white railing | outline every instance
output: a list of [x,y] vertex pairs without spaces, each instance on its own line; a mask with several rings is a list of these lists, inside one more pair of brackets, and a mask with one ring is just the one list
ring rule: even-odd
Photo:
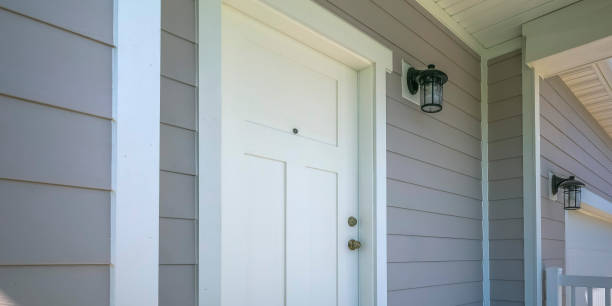
[[[562,269],[557,267],[551,267],[546,269],[546,306],[557,306],[561,305],[562,300],[562,288],[567,286],[566,304],[572,306],[582,305],[595,306],[612,306],[611,299],[612,277],[578,276],[568,275],[564,275]],[[577,298],[577,288],[584,288],[585,292],[582,299]]]

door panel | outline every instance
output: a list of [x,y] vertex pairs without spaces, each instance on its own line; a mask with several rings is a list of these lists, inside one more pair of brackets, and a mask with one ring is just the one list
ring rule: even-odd
[[301,198],[294,199],[295,205],[288,207],[288,220],[292,220],[293,224],[288,229],[287,236],[293,238],[287,242],[287,287],[288,305],[336,305],[337,295],[337,235],[329,235],[336,232],[337,224],[337,173],[306,167],[296,167],[294,179],[300,189]]
[[222,306],[257,305],[305,305],[357,305],[358,252],[348,250],[347,241],[358,238],[358,227],[348,227],[348,216],[357,216],[357,77],[355,71],[230,7],[223,7],[222,53],[223,95],[222,118]]

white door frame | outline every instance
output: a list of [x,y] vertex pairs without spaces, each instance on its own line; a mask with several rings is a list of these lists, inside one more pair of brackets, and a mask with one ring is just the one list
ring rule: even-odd
[[[363,244],[359,258],[359,281],[360,305],[387,306],[386,205],[386,73],[392,70],[392,54],[390,50],[343,20],[312,1],[260,0],[226,0],[222,2],[234,7],[305,44],[324,53],[358,71],[359,103],[359,195],[360,239]],[[198,249],[198,293],[200,306],[220,306],[221,259],[221,167],[221,14],[222,0],[198,0],[199,13],[198,34],[198,74],[199,78],[198,107],[198,161],[199,222]]]

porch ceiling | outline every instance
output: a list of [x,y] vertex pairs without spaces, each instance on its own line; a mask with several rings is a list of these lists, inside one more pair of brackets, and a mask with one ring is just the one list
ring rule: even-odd
[[492,57],[520,48],[521,44],[521,38],[522,24],[582,0],[458,0],[416,0],[433,15],[448,27],[481,55]]
[[572,91],[574,94],[608,134],[612,139],[612,59],[608,59],[603,61],[579,67],[560,75],[561,78]]

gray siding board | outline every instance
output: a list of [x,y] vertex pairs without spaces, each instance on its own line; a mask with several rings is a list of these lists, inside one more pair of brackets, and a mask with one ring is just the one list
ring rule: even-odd
[[489,98],[489,103],[491,104],[500,102],[506,99],[513,98],[522,94],[522,75],[517,75],[519,76],[514,76],[499,82],[491,84],[489,84],[489,92],[488,90]]
[[612,171],[612,162],[602,150],[593,143],[587,135],[586,135],[561,114],[559,110],[552,105],[547,99],[554,100],[554,96],[547,98],[543,96],[540,101],[541,107],[541,116],[552,126],[561,131],[580,147],[590,154],[594,158],[604,165],[604,167],[610,171]]
[[160,169],[180,173],[194,175],[196,174],[196,164],[195,159],[196,145],[195,132],[162,124],[160,130]]
[[463,261],[461,262],[426,262],[404,263],[390,263],[388,266],[388,290],[392,291],[396,290],[416,288],[424,286],[436,286],[468,282],[482,281],[481,261]]
[[162,3],[162,8],[161,25],[163,29],[176,35],[196,43],[196,19],[195,4],[194,0],[164,0]]
[[0,9],[0,41],[9,42],[0,44],[0,68],[11,73],[0,73],[0,93],[12,96],[108,118],[111,118],[112,90],[112,47],[104,45],[10,12]]
[[562,241],[564,240],[565,234],[564,221],[557,220],[553,220],[548,218],[542,217],[541,224],[541,235],[542,239],[545,239]]
[[[563,204],[558,202],[553,201],[548,198],[548,193],[547,189],[543,189],[543,194],[541,203],[542,209],[542,217],[545,218],[562,222],[565,220],[565,216],[564,211],[562,208]],[[547,183],[543,186],[547,187],[548,187]],[[543,182],[548,180],[541,179]]]
[[493,122],[514,117],[521,115],[522,111],[522,99],[521,95],[516,97],[511,98],[495,103],[489,105],[489,122]]
[[[426,287],[394,291],[388,292],[388,306],[404,306],[408,304],[413,305],[459,305],[473,301],[477,301],[482,298],[482,285],[480,281],[470,282],[455,284]],[[442,292],[445,294],[440,294]]]
[[490,265],[490,276],[492,280],[505,280],[522,281],[524,278],[524,269],[522,260],[491,260]]
[[523,217],[523,203],[522,198],[515,198],[517,199],[497,200],[493,200],[489,201],[489,214],[490,220],[515,219]]
[[196,180],[195,176],[175,173],[164,171],[160,171],[160,217],[164,217],[190,219],[196,219],[196,211],[194,203],[196,202]]
[[511,158],[515,157],[522,156],[522,136],[518,136],[491,142],[489,142],[489,161],[493,161],[507,158]]
[[562,240],[542,239],[542,258],[548,260],[552,259],[557,260],[564,260],[565,248],[565,242],[566,241]]
[[[387,254],[389,262],[396,262],[435,261],[465,261],[482,260],[481,241],[476,240],[430,237],[407,236],[393,235],[388,238],[388,250]],[[454,252],[440,252],[441,249],[450,248]],[[417,244],[420,247],[416,248]]]
[[507,239],[523,239],[523,221],[521,217],[517,219],[512,219],[494,220],[490,221],[491,226],[489,234],[490,239],[496,240]]
[[567,122],[572,124],[610,160],[612,160],[612,154],[610,145],[608,140],[601,128],[592,117],[583,113],[587,112],[577,99],[559,78],[552,78],[540,82],[540,94],[562,114]]
[[197,110],[197,17],[196,0],[162,0],[161,32],[160,137],[160,224],[159,233],[160,237],[159,252],[160,259],[159,274],[159,306],[195,306],[198,300],[197,285],[197,200]]
[[414,108],[410,106],[397,101],[388,99],[387,104],[387,123],[444,145],[476,158],[480,159],[481,155],[479,140],[430,116],[425,115],[415,106]]
[[499,280],[491,280],[491,290],[492,300],[512,301],[519,302],[524,301],[524,286],[523,281]]
[[576,159],[583,167],[587,168],[603,179],[609,182],[612,182],[612,172],[605,168],[605,165],[601,162],[595,159],[587,152],[584,149],[577,145],[569,138],[559,130],[551,125],[546,118],[542,118],[541,123],[541,137],[552,143],[560,150],[567,152],[571,152],[572,158]]
[[512,178],[510,179],[506,179],[493,181],[489,181],[489,200],[504,200],[511,199],[522,198],[522,178]]
[[[476,199],[481,199],[481,185],[479,179],[471,177],[448,170],[435,165],[428,164],[417,160],[389,152],[387,155],[388,177],[401,181],[429,187],[439,190],[445,191]],[[415,176],[413,173],[418,173],[421,175]]]
[[493,141],[511,138],[517,137],[522,135],[522,116],[520,115],[497,121],[489,123],[489,141]]
[[109,288],[110,282],[109,267],[101,265],[89,266],[63,266],[0,266],[0,286],[1,290],[0,301],[10,305],[45,306],[51,305],[80,306],[84,305],[93,306],[109,306]]
[[521,64],[522,66],[522,59],[521,54],[519,51],[518,53],[511,55],[507,58],[500,59],[499,63],[490,61],[488,68],[488,84],[492,84],[509,79],[509,78],[521,75],[522,73]]
[[42,305],[82,305],[105,306],[110,304],[110,251],[111,207],[112,99],[114,2],[107,0],[12,1],[0,0],[0,118],[0,192],[3,201],[0,209],[0,304],[37,306]]
[[491,161],[489,163],[489,180],[498,180],[505,179],[518,178],[522,177],[522,157],[515,157],[501,160]]
[[196,283],[196,269],[194,265],[160,265],[159,276],[159,306],[172,306],[195,305],[197,300]]
[[387,136],[388,150],[396,153],[429,163],[438,165],[451,170],[476,178],[481,178],[480,164],[480,160],[469,155],[461,154],[457,151],[425,138],[390,125],[387,125]]
[[196,88],[192,86],[164,77],[161,77],[160,102],[160,122],[188,129],[195,130],[196,128]]
[[470,95],[454,84],[450,83],[444,84],[444,101],[447,101],[471,116],[479,120],[481,119],[480,105],[480,101],[476,98]]
[[160,218],[159,226],[160,228],[159,246],[160,244],[159,260],[160,264],[196,264],[196,252],[195,248],[196,244],[196,229],[194,220]]
[[111,121],[90,116],[0,96],[0,142],[4,145],[0,156],[0,175],[5,178],[102,189],[110,190],[111,182]]
[[161,74],[171,78],[188,84],[196,87],[196,71],[197,67],[196,60],[196,45],[192,42],[186,40],[173,35],[167,32],[162,32],[161,37]]
[[406,235],[417,236],[436,237],[459,238],[480,240],[482,236],[482,232],[480,228],[481,221],[477,220],[437,214],[390,207],[387,210],[387,220],[388,224],[387,229],[388,234],[393,235]]
[[523,239],[522,237],[518,239],[494,240],[490,240],[490,258],[493,260],[506,260],[523,259]]
[[502,305],[516,301],[520,304],[523,299],[523,215],[522,130],[522,61],[520,52],[513,52],[488,61],[489,106],[488,110],[489,128],[489,236],[490,242],[489,253],[490,257],[491,303],[495,305]]
[[20,13],[56,26],[103,42],[110,45],[113,45],[113,20],[114,8],[112,0],[62,0],[48,1],[26,0],[0,0],[0,6]]
[[449,215],[474,219],[481,219],[482,214],[481,205],[481,201],[474,199],[425,187],[389,179],[387,181],[388,206],[428,212]]
[[0,180],[0,193],[3,199],[0,209],[0,244],[3,250],[0,254],[0,265],[59,264],[110,264],[110,192],[31,183]]

